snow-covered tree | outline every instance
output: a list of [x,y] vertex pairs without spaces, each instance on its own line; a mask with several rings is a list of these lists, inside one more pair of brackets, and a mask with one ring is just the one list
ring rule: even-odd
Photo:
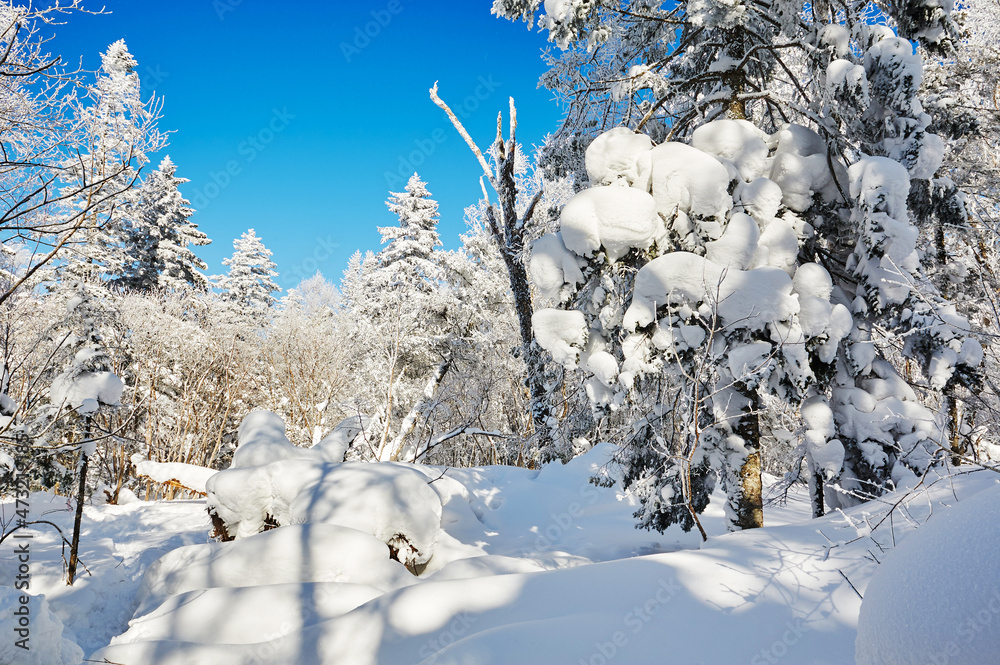
[[127,258],[120,277],[114,281],[125,288],[149,291],[156,289],[176,290],[188,287],[203,289],[207,287],[207,278],[199,271],[206,270],[206,264],[195,255],[191,246],[206,246],[212,241],[189,220],[194,211],[188,207],[189,202],[181,195],[178,187],[189,180],[176,176],[176,167],[167,155],[157,169],[150,172],[136,192],[135,200],[129,208],[125,234],[124,250]]
[[378,254],[354,255],[346,272],[342,288],[345,306],[354,322],[357,342],[369,371],[373,371],[376,394],[368,396],[368,408],[373,408],[381,427],[375,451],[376,459],[413,459],[415,448],[410,435],[433,402],[439,386],[452,365],[451,339],[454,333],[451,315],[458,304],[446,283],[440,240],[436,228],[439,216],[437,203],[431,199],[425,183],[415,173],[408,181],[404,192],[391,194],[386,206],[400,219],[398,226],[379,228],[385,247]]
[[[942,139],[932,133],[917,96],[922,65],[910,42],[874,22],[859,5],[833,15],[823,6],[804,12],[800,3],[625,3],[609,1],[547,4],[543,22],[555,42],[570,49],[565,61],[587,48],[603,52],[577,79],[580,117],[607,119],[650,131],[654,140],[621,127],[602,136],[589,147],[585,167],[593,186],[564,208],[560,236],[549,241],[549,264],[562,270],[549,295],[576,303],[575,312],[550,313],[556,335],[548,341],[570,363],[589,363],[599,407],[626,402],[635,377],[662,371],[663,354],[674,362],[689,409],[679,447],[653,429],[625,465],[645,501],[642,524],[659,528],[678,520],[688,526],[711,484],[686,480],[709,477],[708,466],[721,470],[737,527],[741,522],[759,443],[758,397],[763,388],[797,401],[814,398],[805,414],[812,479],[834,482],[835,492],[813,485],[819,513],[825,498],[835,506],[880,493],[908,468],[919,471],[939,459],[940,423],[888,361],[900,355],[915,361],[931,389],[944,390],[953,382],[972,382],[981,352],[968,335],[969,326],[922,273],[916,243],[921,210],[909,207],[907,193],[933,177],[941,163]],[[945,10],[913,13],[922,3],[899,3],[886,8],[899,31],[938,53],[949,48],[955,34]],[[497,0],[495,12],[531,18],[540,3]],[[669,457],[683,459],[681,480],[671,479]],[[754,292],[758,310],[730,307]],[[667,403],[652,416],[679,415]],[[579,132],[572,113],[564,131]],[[782,271],[762,280],[764,267]]]
[[66,264],[61,271],[64,279],[93,284],[104,277],[122,274],[129,259],[126,250],[124,219],[127,205],[135,199],[133,188],[138,178],[138,171],[148,160],[147,154],[161,147],[166,140],[154,128],[159,115],[155,99],[145,102],[141,99],[137,63],[122,39],[110,45],[101,56],[102,65],[95,83],[88,87],[84,103],[79,109],[76,122],[83,141],[79,154],[66,159],[62,196],[70,202],[65,215],[71,219],[80,217],[82,237],[74,237],[65,258]]
[[216,287],[220,290],[222,301],[232,307],[236,312],[240,312],[252,318],[262,319],[277,301],[273,294],[281,290],[273,278],[277,276],[276,266],[271,259],[272,252],[268,250],[253,229],[249,229],[233,242],[235,253],[229,258],[223,260],[223,265],[228,266],[228,274],[214,277]]
[[[430,91],[431,100],[443,110],[476,157],[486,179],[497,196],[497,204],[491,203],[484,187],[483,213],[489,230],[504,262],[517,317],[521,341],[520,353],[526,369],[524,381],[530,395],[530,408],[535,440],[534,446],[546,460],[566,453],[566,447],[558,439],[558,421],[553,404],[555,386],[546,383],[546,360],[536,341],[532,320],[534,309],[525,255],[530,238],[529,228],[545,194],[545,187],[524,188],[518,177],[526,163],[516,137],[517,125],[516,106],[511,98],[508,138],[503,137],[502,113],[498,115],[497,136],[487,155],[493,160],[491,164],[455,114],[440,96],[436,83]],[[561,194],[564,187],[557,187]]]

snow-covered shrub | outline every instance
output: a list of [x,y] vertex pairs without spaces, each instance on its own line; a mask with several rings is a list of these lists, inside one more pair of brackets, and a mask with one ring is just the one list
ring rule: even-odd
[[336,447],[301,448],[291,444],[284,435],[284,422],[271,412],[256,411],[246,417],[240,431],[240,442],[231,467],[210,477],[206,483],[208,508],[219,536],[226,540],[251,536],[271,528],[304,523],[334,524],[366,532],[389,546],[393,557],[412,568],[422,566],[431,558],[441,525],[441,501],[424,474],[409,466],[390,463],[336,462],[325,458],[325,453],[340,450]]

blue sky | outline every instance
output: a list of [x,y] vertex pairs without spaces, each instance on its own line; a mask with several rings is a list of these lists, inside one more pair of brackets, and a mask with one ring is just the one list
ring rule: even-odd
[[518,105],[520,141],[534,145],[557,126],[562,113],[548,91],[536,87],[545,68],[540,55],[547,42],[541,33],[490,15],[491,1],[375,0],[368,2],[331,2],[265,3],[258,0],[105,0],[106,16],[71,15],[57,31],[50,51],[94,70],[99,64],[99,54],[110,42],[123,37],[137,61],[145,95],[154,92],[164,98],[162,128],[174,130],[167,150],[182,176],[192,180],[181,190],[197,210],[195,220],[214,242],[199,251],[213,275],[223,271],[221,260],[232,253],[232,239],[251,226],[274,253],[283,289],[318,270],[336,283],[354,250],[379,249],[378,227],[396,222],[384,204],[390,190],[400,191],[412,163],[442,207],[441,235],[446,247],[455,247],[463,227],[462,210],[480,197],[479,168],[470,152],[428,97],[427,90],[438,79],[442,97],[457,109],[475,138],[485,146],[494,137],[496,115],[513,95]]

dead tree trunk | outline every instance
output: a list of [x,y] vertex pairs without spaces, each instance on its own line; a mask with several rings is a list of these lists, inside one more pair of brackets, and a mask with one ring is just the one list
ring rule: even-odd
[[510,100],[509,138],[504,142],[502,135],[502,114],[498,116],[497,136],[495,146],[496,170],[491,167],[478,147],[455,114],[439,96],[436,84],[430,91],[432,101],[446,113],[456,129],[469,146],[479,162],[490,185],[498,197],[498,205],[491,204],[484,185],[483,189],[488,205],[486,214],[490,232],[504,261],[513,295],[521,340],[521,352],[526,368],[525,383],[529,391],[532,422],[538,449],[548,448],[554,440],[554,416],[544,378],[545,362],[540,349],[534,341],[532,322],[533,307],[524,256],[526,227],[542,194],[538,192],[528,206],[523,216],[518,216],[516,207],[518,192],[514,176],[517,119],[514,101]]

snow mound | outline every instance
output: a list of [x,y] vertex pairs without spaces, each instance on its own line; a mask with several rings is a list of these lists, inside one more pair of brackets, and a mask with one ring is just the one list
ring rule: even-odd
[[585,163],[588,176],[592,185],[607,185],[622,180],[629,185],[635,184],[639,176],[637,163],[640,155],[652,149],[652,142],[646,134],[637,134],[625,127],[618,127],[602,134],[595,139],[586,150]]
[[258,642],[263,634],[278,637],[297,632],[309,626],[340,616],[381,595],[383,591],[371,585],[334,582],[295,582],[258,586],[198,589],[172,596],[152,611],[129,621],[129,630],[113,640],[111,644],[126,644],[155,640],[169,640],[182,633],[188,642],[207,644],[216,643],[241,644]]
[[397,464],[352,462],[333,466],[323,473],[322,480],[299,492],[288,508],[292,522],[336,524],[368,533],[389,546],[396,559],[411,567],[424,564],[431,558],[441,528],[442,506],[438,495],[429,485],[425,476],[411,467]]
[[238,446],[233,456],[231,468],[260,466],[277,461],[293,459],[315,459],[317,454],[309,449],[297,447],[287,439],[285,422],[277,415],[267,410],[256,410],[249,413],[243,420],[238,430]]
[[387,546],[370,535],[350,528],[326,524],[303,524],[283,527],[231,542],[184,546],[174,550],[162,557],[147,570],[137,596],[138,609],[135,616],[142,616],[161,604],[167,597],[201,589],[236,588],[264,585],[312,583],[343,583],[364,584],[386,592],[410,584],[414,578],[401,564],[390,559]]
[[432,555],[441,522],[441,502],[423,474],[410,468],[387,463],[354,463],[330,464],[289,459],[260,467],[230,469],[217,473],[207,484],[209,511],[221,521],[228,535],[235,538],[245,538],[258,533],[268,526],[322,522],[352,528],[369,534],[389,546],[401,561],[409,565],[423,565]]
[[930,520],[887,556],[868,585],[860,611],[856,644],[857,665],[912,665],[927,663],[946,663],[950,665],[980,665],[997,662],[997,646],[1000,642],[1000,562],[996,555],[1000,545],[1000,487],[994,486],[933,515]]
[[560,231],[565,246],[579,256],[589,257],[603,247],[610,262],[616,261],[633,248],[648,249],[665,235],[663,224],[657,213],[657,203],[650,195],[636,188],[611,186],[598,186],[583,191],[574,196],[563,208],[560,219]]
[[77,665],[83,661],[84,652],[77,644],[63,636],[63,622],[50,610],[47,598],[26,593],[4,585],[0,590],[0,633],[3,637],[0,641],[0,663],[22,665]]

